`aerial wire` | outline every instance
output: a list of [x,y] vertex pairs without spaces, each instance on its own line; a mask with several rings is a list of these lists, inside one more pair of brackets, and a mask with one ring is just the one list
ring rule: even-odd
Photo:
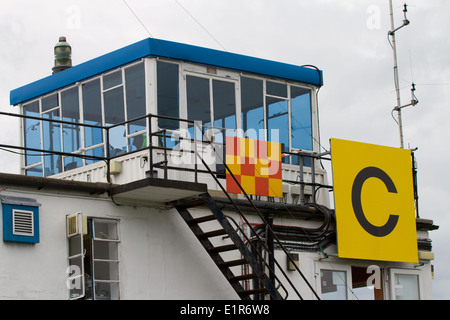
[[154,38],[150,31],[148,29],[138,16],[129,5],[126,0],[122,0],[125,5],[126,5],[129,10],[135,17],[141,25],[149,35],[152,38]]

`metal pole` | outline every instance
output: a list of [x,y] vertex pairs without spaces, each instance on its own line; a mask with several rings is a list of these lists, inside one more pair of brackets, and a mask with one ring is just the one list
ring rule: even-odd
[[397,105],[396,109],[398,113],[398,122],[400,138],[400,147],[404,149],[404,143],[402,123],[401,108],[401,103],[399,83],[398,67],[397,58],[396,42],[395,37],[395,31],[393,11],[393,7],[392,0],[389,0],[390,10],[390,14],[391,30],[389,33],[392,39],[393,56],[394,62],[394,77],[395,87],[397,99]]

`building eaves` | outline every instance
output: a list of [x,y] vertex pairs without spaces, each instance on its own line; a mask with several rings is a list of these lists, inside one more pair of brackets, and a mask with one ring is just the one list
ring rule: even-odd
[[155,57],[200,64],[220,68],[258,75],[299,82],[320,87],[323,83],[322,70],[305,66],[299,66],[227,52],[153,38],[148,38],[88,61],[13,90],[10,93],[10,104],[15,105],[25,102],[84,80],[146,57]]
[[0,173],[0,186],[13,186],[34,188],[39,189],[66,191],[76,191],[92,195],[97,194],[103,194],[109,192],[112,184],[97,182],[85,182],[59,179],[38,177],[4,173]]

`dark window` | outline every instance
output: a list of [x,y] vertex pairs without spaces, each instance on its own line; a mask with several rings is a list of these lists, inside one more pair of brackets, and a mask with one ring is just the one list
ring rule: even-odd
[[[65,91],[61,92],[61,107],[62,119],[69,122],[78,123],[80,122],[79,102],[78,87],[74,87]],[[70,153],[81,149],[81,144],[80,127],[76,125],[63,124],[63,152]],[[82,166],[82,159],[78,157],[65,157],[63,163],[65,171]]]
[[[159,61],[157,63],[157,93],[158,115],[176,118],[179,118],[179,76],[178,65]],[[177,121],[165,119],[158,119],[159,128],[172,129],[174,130],[179,128],[179,122]]]
[[261,137],[259,132],[265,128],[264,121],[264,105],[263,82],[262,80],[242,77],[241,82],[241,95],[242,115],[241,113],[242,128],[246,137],[252,139],[265,140],[264,134],[261,131]]
[[[101,94],[100,90],[100,79],[96,79],[82,85],[83,100],[83,111],[84,123],[88,124],[102,126],[102,120]],[[103,143],[103,134],[101,128],[96,128],[84,127],[85,143],[85,148],[87,148]],[[104,157],[103,145],[86,151],[85,154],[91,156]],[[86,159],[86,164],[90,164],[98,160],[90,160]]]

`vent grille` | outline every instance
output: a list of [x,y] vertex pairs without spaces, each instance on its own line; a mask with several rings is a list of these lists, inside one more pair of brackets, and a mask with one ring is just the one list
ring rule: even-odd
[[30,236],[34,236],[34,215],[32,211],[14,210],[13,209],[13,214],[12,218],[13,222],[13,235]]
[[74,214],[76,215],[74,215],[67,217],[67,236],[70,237],[74,236],[74,235],[78,234],[78,215]]
[[83,234],[83,235],[87,234],[87,217],[85,214],[77,213],[79,214],[74,214],[66,217],[67,237],[70,237],[69,238],[78,234]]

